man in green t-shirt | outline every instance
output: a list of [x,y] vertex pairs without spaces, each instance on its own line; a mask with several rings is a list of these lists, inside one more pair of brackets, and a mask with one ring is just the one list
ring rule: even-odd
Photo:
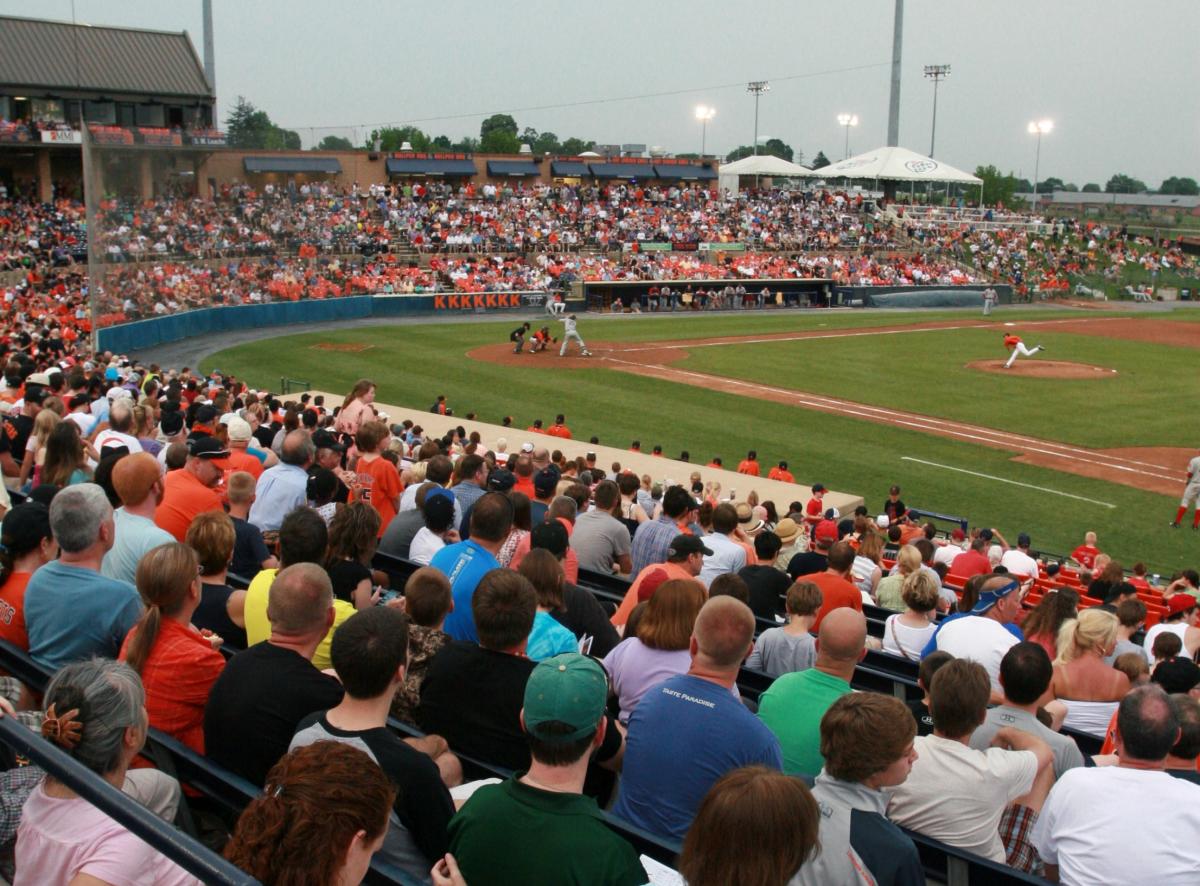
[[503,783],[480,788],[449,824],[450,851],[456,858],[464,879],[473,886],[518,883],[528,886],[555,886],[566,883],[640,886],[649,880],[632,847],[606,826],[596,802],[582,793],[589,756],[602,744],[608,723],[605,714],[607,679],[599,663],[576,653],[566,653],[541,661],[531,673],[526,686],[521,721],[533,758],[529,770]]
[[812,668],[778,677],[760,698],[758,716],[779,740],[782,749],[785,773],[817,776],[825,763],[820,751],[820,725],[823,715],[838,698],[852,691],[850,683],[857,663],[865,656],[866,622],[862,613],[846,607],[833,609],[821,623],[818,635],[816,661]]

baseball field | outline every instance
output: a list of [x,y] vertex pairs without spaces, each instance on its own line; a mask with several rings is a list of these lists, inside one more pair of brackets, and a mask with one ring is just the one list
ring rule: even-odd
[[[1012,542],[1021,530],[1031,533],[1035,548],[1067,553],[1088,529],[1098,532],[1101,546],[1128,566],[1140,558],[1155,573],[1196,566],[1200,533],[1170,529],[1189,459],[1200,449],[1200,430],[1192,411],[1200,399],[1200,311],[1005,308],[986,318],[967,311],[841,311],[603,317],[580,315],[579,330],[594,355],[512,354],[507,339],[518,318],[462,323],[393,324],[328,330],[270,338],[215,353],[203,363],[277,391],[281,377],[308,380],[323,390],[346,390],[361,376],[377,382],[379,401],[425,409],[442,393],[456,413],[496,423],[509,414],[520,429],[564,412],[575,437],[623,447],[635,438],[673,458],[686,449],[696,463],[720,454],[729,468],[753,448],[765,469],[784,458],[800,484],[817,482],[865,497],[869,507],[880,508],[889,484],[898,483],[909,506],[970,517],[972,524],[996,526]],[[1046,350],[1004,369],[1006,332]]]

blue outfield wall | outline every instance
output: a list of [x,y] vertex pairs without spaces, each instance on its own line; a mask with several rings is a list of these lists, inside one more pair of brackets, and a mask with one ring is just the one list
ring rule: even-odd
[[98,335],[99,349],[125,354],[196,336],[250,328],[332,322],[370,317],[387,317],[468,313],[479,314],[528,310],[545,306],[545,293],[506,292],[506,293],[351,296],[330,299],[215,307],[141,320],[100,329]]

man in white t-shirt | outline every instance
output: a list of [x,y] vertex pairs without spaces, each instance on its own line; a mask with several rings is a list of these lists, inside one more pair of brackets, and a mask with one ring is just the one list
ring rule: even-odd
[[1038,563],[1029,553],[1031,538],[1027,533],[1023,532],[1019,534],[1016,548],[1011,548],[1004,552],[999,563],[1011,574],[1027,579],[1032,578],[1036,579],[1039,575]]
[[424,566],[428,566],[434,555],[448,543],[455,543],[460,540],[453,526],[454,512],[454,500],[451,492],[438,488],[426,498],[423,510],[424,526],[416,533],[410,545],[409,559]]
[[1200,830],[1200,786],[1164,772],[1168,754],[1178,739],[1180,728],[1167,696],[1159,686],[1147,685],[1129,692],[1119,706],[1114,737],[1119,763],[1114,767],[1076,769],[1064,774],[1047,799],[1030,838],[1044,863],[1049,880],[1070,884],[1111,883],[1148,883],[1157,886],[1192,886],[1200,881],[1200,856],[1195,843]]
[[132,400],[123,396],[112,400],[108,418],[110,427],[99,432],[93,442],[94,448],[103,455],[102,450],[107,446],[126,446],[130,454],[143,452],[142,447],[138,439],[128,432],[133,430]]
[[1019,821],[1034,818],[1053,780],[1053,755],[1049,747],[1035,736],[1011,727],[999,729],[987,750],[973,750],[968,744],[972,734],[984,720],[990,695],[989,678],[980,664],[958,658],[944,665],[933,677],[930,692],[930,709],[934,724],[934,734],[914,739],[916,761],[906,782],[893,788],[886,813],[897,824],[1000,863],[1006,863],[1006,847],[1000,833],[1000,823],[1009,807],[1018,801],[1025,810]]
[[1014,622],[1021,605],[1020,581],[1005,574],[986,578],[975,605],[968,615],[948,618],[941,623],[926,651],[941,650],[955,656],[978,662],[985,667],[992,684],[994,701],[999,702],[1003,695],[999,679],[1000,662],[1010,647],[1020,642],[1020,638],[1005,626]]
[[736,509],[731,503],[723,502],[714,509],[712,517],[713,534],[704,537],[704,544],[713,552],[704,556],[704,564],[698,579],[708,588],[717,576],[728,573],[736,573],[746,565],[746,550],[730,537],[738,529],[738,517]]
[[934,563],[942,563],[949,569],[955,557],[964,552],[965,534],[962,529],[956,528],[952,533],[950,540],[936,547],[933,558]]

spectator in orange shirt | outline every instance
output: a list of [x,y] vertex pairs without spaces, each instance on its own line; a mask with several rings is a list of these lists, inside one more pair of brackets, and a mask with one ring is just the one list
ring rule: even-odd
[[[250,423],[238,416],[234,416],[227,423],[228,446],[230,451],[226,461],[226,477],[236,471],[244,471],[249,473],[257,480],[264,470],[265,464],[247,451],[252,437],[252,429]],[[268,460],[276,462],[277,458],[269,451]]]
[[554,424],[544,433],[563,439],[572,439],[572,434],[565,424],[565,416],[562,414],[557,414]]
[[217,650],[223,639],[209,631],[203,634],[191,625],[191,618],[201,602],[201,585],[197,554],[185,544],[169,543],[153,549],[143,557],[137,571],[137,588],[147,608],[142,617],[126,636],[119,657],[140,674],[146,693],[145,703],[150,726],[160,729],[199,753],[204,754],[203,714],[211,689],[224,667],[225,659]]
[[39,502],[27,502],[8,512],[3,521],[3,531],[0,535],[0,580],[0,638],[27,651],[29,644],[24,617],[24,602],[26,586],[35,569],[57,557],[58,547],[51,531],[47,506]]
[[186,463],[182,469],[168,472],[164,478],[164,496],[155,513],[155,523],[180,541],[184,540],[192,519],[201,513],[223,509],[220,495],[216,489],[224,475],[225,461],[229,453],[215,437],[203,436],[189,441],[189,451]]
[[855,554],[848,542],[840,541],[830,547],[828,558],[828,565],[825,572],[810,575],[805,578],[816,584],[821,590],[823,602],[812,627],[814,631],[818,630],[822,619],[831,611],[838,608],[847,607],[862,613],[862,596],[857,586],[849,580]]
[[360,455],[356,466],[358,486],[361,490],[361,499],[376,509],[380,516],[379,537],[398,512],[401,494],[404,488],[396,466],[380,455],[390,441],[390,431],[382,421],[370,421],[361,425],[355,437],[355,443]]
[[788,462],[781,460],[776,468],[772,468],[768,474],[768,479],[790,483],[794,483],[794,476],[788,469]]
[[740,462],[737,468],[738,473],[756,477],[760,476],[760,469],[757,460],[757,452],[754,450],[749,450],[747,457]]

